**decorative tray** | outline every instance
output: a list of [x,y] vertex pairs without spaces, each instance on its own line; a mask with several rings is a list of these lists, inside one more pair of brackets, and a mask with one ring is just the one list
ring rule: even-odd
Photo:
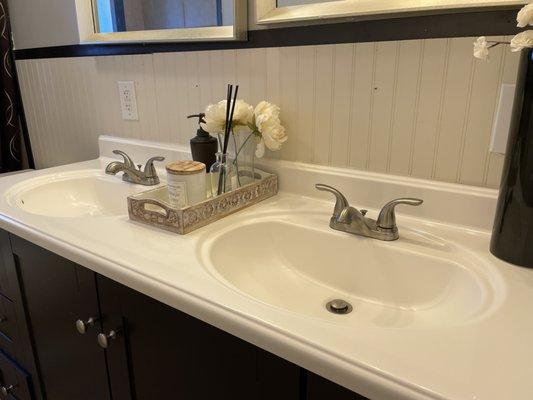
[[260,179],[221,195],[212,197],[202,202],[182,208],[177,208],[169,203],[168,186],[162,186],[127,197],[129,216],[131,220],[149,225],[180,234],[186,234],[275,195],[278,191],[278,179],[276,175],[261,172]]

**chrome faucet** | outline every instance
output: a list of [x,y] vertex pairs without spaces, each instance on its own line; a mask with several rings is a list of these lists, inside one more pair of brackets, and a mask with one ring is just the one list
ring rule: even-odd
[[158,185],[160,181],[153,163],[156,161],[162,162],[166,159],[163,157],[153,157],[148,160],[143,170],[142,171],[140,165],[137,167],[129,156],[125,153],[119,150],[113,150],[114,154],[120,155],[124,158],[124,162],[113,161],[105,169],[106,174],[115,175],[119,172],[123,172],[122,180],[127,182],[149,186]]
[[335,195],[336,201],[333,214],[330,220],[330,227],[335,230],[363,236],[385,241],[390,241],[397,240],[399,236],[395,215],[395,207],[400,204],[404,204],[414,206],[418,206],[422,204],[424,200],[413,198],[402,198],[393,200],[384,205],[378,216],[377,220],[365,217],[367,210],[359,210],[350,206],[345,196],[338,190],[330,186],[322,184],[315,184],[316,189],[329,192]]

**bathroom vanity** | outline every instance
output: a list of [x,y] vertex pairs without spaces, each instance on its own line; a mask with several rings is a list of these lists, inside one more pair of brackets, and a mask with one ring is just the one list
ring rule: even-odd
[[[332,400],[368,398],[374,400],[528,399],[533,392],[530,335],[533,325],[533,272],[499,261],[488,253],[489,232],[496,203],[496,191],[492,190],[277,161],[265,161],[261,168],[280,176],[280,194],[183,236],[130,221],[125,197],[146,189],[103,173],[118,147],[140,162],[158,155],[174,160],[187,157],[186,148],[101,137],[99,159],[0,178],[0,289],[3,315],[0,324],[0,390],[15,399],[230,399]],[[329,226],[334,207],[331,194],[315,190],[316,182],[337,186],[355,208],[368,208],[368,217],[376,218],[381,207],[394,197],[423,198],[421,206],[398,209],[398,240],[382,241],[333,230]],[[326,306],[334,299],[342,299],[353,307],[350,313],[336,314]]]
[[[6,314],[6,320],[0,325],[3,355],[0,359],[0,369],[2,373],[2,388],[18,399],[73,399],[168,399],[172,398],[195,399],[275,399],[286,400],[331,398],[336,399],[351,399],[362,398],[291,363],[199,320],[57,255],[21,238],[2,231],[0,235],[2,251],[2,275],[18,277],[23,294],[22,300],[26,312],[28,328],[21,338],[13,325],[19,323],[24,331],[25,314],[15,312]],[[32,345],[23,339],[28,330],[32,337]],[[12,290],[6,289],[5,293],[14,298]]]

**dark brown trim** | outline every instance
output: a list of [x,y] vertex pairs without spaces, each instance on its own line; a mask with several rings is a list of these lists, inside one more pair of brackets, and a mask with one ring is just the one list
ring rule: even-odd
[[380,20],[346,22],[330,24],[290,27],[250,31],[246,42],[177,43],[152,43],[89,45],[77,45],[27,49],[14,51],[17,60],[27,59],[96,56],[142,54],[207,50],[276,47],[365,42],[471,36],[488,35],[510,35],[518,32],[515,21],[517,8],[511,10],[479,11],[408,17]]

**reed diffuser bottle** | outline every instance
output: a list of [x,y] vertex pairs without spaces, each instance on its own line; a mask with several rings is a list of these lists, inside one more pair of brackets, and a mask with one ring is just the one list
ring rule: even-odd
[[216,161],[211,167],[210,171],[211,183],[211,187],[213,196],[219,195],[231,191],[234,186],[235,177],[234,159],[227,154],[220,152],[216,152]]

